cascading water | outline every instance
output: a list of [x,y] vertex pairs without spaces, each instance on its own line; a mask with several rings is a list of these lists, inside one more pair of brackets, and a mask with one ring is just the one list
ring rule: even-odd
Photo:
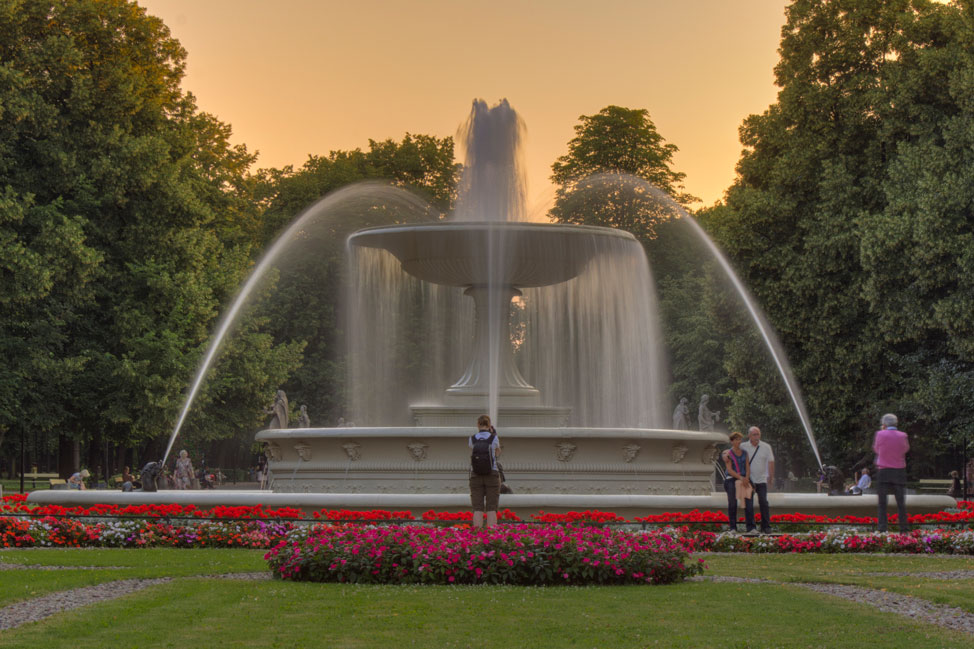
[[[480,406],[496,421],[504,419],[504,404],[538,398],[540,407],[567,408],[571,425],[603,427],[661,427],[666,422],[665,392],[653,284],[642,248],[632,236],[606,229],[548,225],[530,231],[509,227],[524,218],[524,185],[517,161],[522,124],[506,101],[492,108],[476,100],[462,140],[466,143],[465,169],[450,237],[440,237],[431,226],[428,237],[412,239],[409,231],[396,234],[410,238],[409,243],[388,243],[386,235],[365,233],[351,238],[352,315],[350,372],[352,418],[361,425],[411,425],[410,406],[442,403],[444,388],[463,375],[450,391],[481,397]],[[511,296],[521,296],[513,303],[525,327],[513,350],[518,362],[511,361]],[[476,299],[477,343],[460,334],[471,317],[469,305],[463,306],[463,293]],[[567,264],[574,269],[538,285],[536,274]],[[456,333],[450,338],[426,336],[424,332],[438,329]],[[465,374],[458,365],[473,352],[474,358]],[[424,315],[408,318],[419,299]],[[472,263],[486,268],[457,271]],[[443,268],[431,274],[430,259]],[[519,251],[528,239],[531,250]],[[470,279],[443,279],[458,274]],[[415,275],[431,281],[417,282]]]
[[[506,99],[491,109],[484,100],[475,100],[462,137],[466,150],[464,170],[460,183],[459,197],[453,220],[459,222],[481,222],[490,223],[523,221],[525,213],[525,178],[519,163],[520,145],[524,129],[523,123]],[[510,299],[502,284],[502,279],[505,238],[495,229],[491,229],[487,237],[487,322],[493,323],[505,317]],[[488,367],[488,388],[487,411],[493,422],[498,422],[501,345],[508,342],[501,340],[503,327],[491,326],[488,331],[488,347],[486,360]]]
[[429,207],[422,200],[403,190],[376,183],[363,183],[336,191],[321,199],[303,212],[291,224],[272,244],[258,262],[218,324],[188,391],[166,448],[162,463],[166,461],[205,379],[213,365],[226,338],[238,322],[240,316],[270,271],[284,261],[282,257],[286,251],[293,251],[309,239],[309,231],[323,228],[327,220],[336,218],[346,212],[350,212],[360,217],[358,223],[362,224],[361,215],[369,212],[369,208],[378,205],[388,211],[394,211],[401,217],[412,213],[414,221],[418,214],[427,215]]
[[[463,137],[467,152],[454,223],[488,224],[488,236],[474,245],[486,245],[486,293],[484,322],[502,324],[486,326],[487,352],[476,350],[471,337],[476,311],[461,289],[420,280],[406,272],[390,252],[368,247],[350,246],[352,266],[348,412],[359,425],[411,425],[410,406],[435,404],[443,400],[443,388],[461,375],[467,358],[481,352],[485,357],[477,371],[486,374],[483,406],[497,422],[502,398],[500,384],[505,373],[502,353],[514,338],[513,353],[531,389],[536,386],[543,407],[569,407],[571,425],[605,427],[665,427],[667,420],[664,355],[661,351],[653,283],[643,249],[631,238],[596,238],[588,247],[590,256],[577,276],[551,285],[525,287],[513,304],[519,332],[508,327],[511,293],[505,278],[505,251],[517,242],[500,225],[524,220],[524,180],[517,164],[523,125],[506,100],[492,108],[476,100]],[[255,268],[221,322],[192,385],[166,450],[167,458],[198,391],[222,344],[261,279],[310,229],[341,206],[364,212],[363,205],[399,205],[416,215],[428,213],[428,207],[406,193],[386,186],[358,186],[335,192],[302,214],[274,243]],[[694,220],[664,194],[647,183],[646,188],[693,226],[741,295],[784,380],[817,459],[821,462],[801,396],[782,352],[766,322],[722,255]],[[538,267],[558,264],[560,240],[530,250]]]
[[804,401],[784,350],[763,313],[734,271],[728,260],[695,219],[683,210],[678,208],[682,215],[715,258],[743,301],[762,338],[785,385],[790,399],[795,407],[803,428],[820,469],[825,470],[823,464]]
[[[611,191],[634,197],[634,203],[642,204],[645,210],[652,213],[660,220],[677,219],[687,224],[696,240],[700,242],[716,262],[740,299],[756,327],[785,387],[819,467],[824,467],[803,398],[784,349],[763,312],[735,272],[732,266],[719,248],[695,219],[670,196],[650,183],[640,178],[624,174],[604,174],[586,178],[586,192],[592,193],[586,200],[598,200],[600,194]],[[654,309],[651,317],[657,317]]]

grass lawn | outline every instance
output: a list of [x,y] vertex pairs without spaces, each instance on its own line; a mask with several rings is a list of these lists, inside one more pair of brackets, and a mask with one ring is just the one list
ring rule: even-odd
[[779,581],[793,581],[811,583],[838,583],[881,589],[922,598],[940,604],[950,605],[974,613],[974,579],[948,580],[924,577],[894,577],[881,574],[905,572],[915,573],[959,571],[974,571],[974,556],[941,556],[819,555],[807,554],[803,555],[714,555],[706,560],[708,568],[705,574],[750,577],[765,577]]
[[152,549],[72,549],[8,550],[0,551],[0,562],[26,565],[86,567],[99,569],[55,570],[16,570],[0,571],[0,606],[61,590],[90,586],[121,579],[210,575],[237,572],[254,572],[267,570],[262,551],[235,549],[193,550]]
[[[11,584],[41,583],[42,579],[77,579],[79,574],[104,575],[97,580],[168,575],[180,577],[173,582],[0,633],[0,647],[174,647],[213,644],[223,649],[237,647],[558,647],[842,647],[974,647],[974,636],[948,631],[791,585],[693,582],[670,586],[558,588],[373,586],[216,580],[207,575],[263,569],[260,550],[8,550],[0,552],[0,561],[40,565],[115,566],[116,570],[40,571],[1,571],[0,594]],[[943,557],[716,555],[707,558],[709,575],[759,576],[780,581],[827,581],[887,588],[935,600],[934,595],[962,598],[966,588],[956,582],[869,575],[876,572],[974,570],[974,559]],[[77,586],[67,581],[42,583],[47,590]]]

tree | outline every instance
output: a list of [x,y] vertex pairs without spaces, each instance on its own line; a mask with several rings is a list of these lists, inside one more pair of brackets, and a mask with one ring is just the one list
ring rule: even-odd
[[[170,428],[220,305],[229,297],[250,264],[246,240],[247,170],[254,156],[227,143],[229,128],[197,110],[193,98],[179,90],[186,54],[161,22],[134,3],[121,0],[73,0],[69,2],[2,0],[0,7],[0,74],[5,78],[0,95],[0,183],[3,187],[4,244],[23,251],[4,264],[18,280],[4,286],[2,346],[19,351],[17,369],[2,379],[4,394],[30,394],[20,408],[47,417],[36,425],[86,443],[91,466],[104,465],[108,443],[132,445],[164,436]],[[280,367],[297,361],[294,346],[252,347],[253,381],[244,390],[272,390],[282,378]],[[196,421],[200,431],[241,414],[224,411]],[[2,427],[32,425],[28,418],[7,409]],[[211,395],[213,402],[229,401],[227,392]],[[250,419],[260,406],[249,404]]]
[[276,340],[306,341],[305,360],[284,386],[293,403],[307,404],[314,423],[324,425],[335,424],[340,417],[347,416],[345,393],[346,365],[341,306],[345,285],[345,241],[348,235],[364,227],[419,220],[437,220],[452,208],[460,167],[455,161],[453,139],[407,133],[401,141],[369,141],[369,150],[335,151],[326,156],[311,156],[298,171],[290,167],[260,171],[255,191],[260,203],[259,221],[263,248],[303,211],[324,196],[360,181],[381,181],[407,190],[428,202],[427,210],[399,209],[399,205],[385,201],[378,188],[363,185],[361,205],[352,210],[334,209],[317,220],[308,230],[302,243],[289,249],[286,267],[281,269],[274,297],[263,305],[262,312],[268,315],[268,329]]
[[879,321],[879,332],[901,378],[905,400],[909,403],[910,413],[930,431],[929,441],[920,451],[931,469],[936,455],[951,453],[974,438],[974,409],[968,405],[974,378],[974,200],[974,94],[974,16],[971,5],[965,2],[950,9],[919,15],[906,33],[909,38],[938,45],[905,52],[895,71],[897,82],[890,112],[891,123],[908,127],[909,136],[899,139],[883,182],[884,210],[863,216],[860,221],[862,261],[869,271],[863,294]]
[[[971,6],[965,2],[946,5],[918,0],[798,0],[788,7],[776,73],[779,100],[761,115],[750,115],[740,130],[745,150],[738,165],[738,178],[727,194],[727,212],[712,230],[766,310],[785,345],[805,391],[816,428],[832,461],[849,465],[867,456],[871,433],[883,411],[898,411],[915,439],[914,466],[929,472],[943,447],[939,427],[924,414],[933,403],[923,401],[932,381],[942,379],[945,359],[965,375],[971,356],[962,340],[969,340],[969,265],[964,260],[970,219],[962,177],[969,173],[970,157],[960,129],[970,111],[963,79],[969,75],[971,54]],[[943,174],[956,174],[958,195],[944,192]],[[743,384],[754,378],[742,371],[733,378]],[[934,275],[945,279],[923,283]]]
[[579,117],[581,123],[575,126],[576,137],[569,142],[569,152],[553,163],[551,180],[557,185],[555,204],[549,215],[558,222],[608,226],[628,231],[643,241],[653,238],[656,223],[673,217],[672,210],[642,183],[646,181],[684,206],[696,199],[682,191],[685,174],[671,170],[672,156],[678,149],[675,144],[666,143],[649,117],[648,110],[607,106],[596,115]]

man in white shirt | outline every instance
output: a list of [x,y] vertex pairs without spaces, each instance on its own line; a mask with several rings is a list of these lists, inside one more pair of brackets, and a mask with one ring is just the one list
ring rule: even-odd
[[[761,533],[771,533],[769,506],[767,494],[773,481],[774,471],[774,456],[771,446],[765,442],[761,441],[761,430],[756,426],[752,426],[748,431],[748,442],[740,446],[748,455],[750,467],[750,477],[754,490],[754,495],[758,496],[761,519]],[[751,527],[747,532],[753,532],[755,528]]]
[[849,493],[855,495],[862,495],[871,485],[871,479],[868,468],[863,468],[862,471],[861,476],[856,485],[853,486],[849,489]]

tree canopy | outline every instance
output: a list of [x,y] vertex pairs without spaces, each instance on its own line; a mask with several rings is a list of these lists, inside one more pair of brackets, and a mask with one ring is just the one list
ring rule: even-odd
[[[727,194],[726,211],[713,230],[763,304],[784,341],[808,397],[810,411],[834,461],[852,463],[867,455],[871,434],[883,412],[897,411],[915,439],[912,458],[920,470],[932,470],[935,457],[949,450],[950,436],[970,433],[972,406],[958,396],[970,388],[972,376],[972,228],[971,81],[974,77],[972,6],[966,1],[946,4],[917,0],[798,0],[788,7],[775,78],[781,89],[776,103],[761,115],[750,115],[740,130],[745,150],[738,165],[738,178]],[[733,378],[744,384],[754,378],[739,370]]]
[[648,183],[683,205],[696,199],[682,191],[685,174],[672,170],[672,155],[679,150],[676,145],[666,142],[658,132],[647,110],[608,106],[595,115],[579,117],[580,123],[575,126],[576,137],[568,143],[569,151],[552,165],[552,180],[556,185],[556,198],[550,216],[558,222],[614,227],[625,230],[644,240],[653,238],[658,223],[672,217],[671,211],[644,183]]
[[[246,173],[254,158],[244,147],[228,144],[229,127],[196,109],[193,97],[180,91],[185,53],[160,20],[146,15],[138,5],[120,0],[76,0],[69,2],[2,0],[0,8],[0,186],[0,246],[4,247],[0,346],[11,353],[0,378],[0,429],[58,432],[63,438],[86,439],[92,466],[102,464],[105,442],[136,444],[167,433],[220,305],[228,298],[249,266],[250,247],[232,240],[249,210]],[[219,408],[221,404],[253,403],[256,393],[268,392],[283,379],[282,368],[296,361],[295,347],[249,341],[250,381],[214,386],[205,398],[216,407],[209,417],[196,419],[192,428],[205,435],[225,434],[255,417],[254,409]]]

